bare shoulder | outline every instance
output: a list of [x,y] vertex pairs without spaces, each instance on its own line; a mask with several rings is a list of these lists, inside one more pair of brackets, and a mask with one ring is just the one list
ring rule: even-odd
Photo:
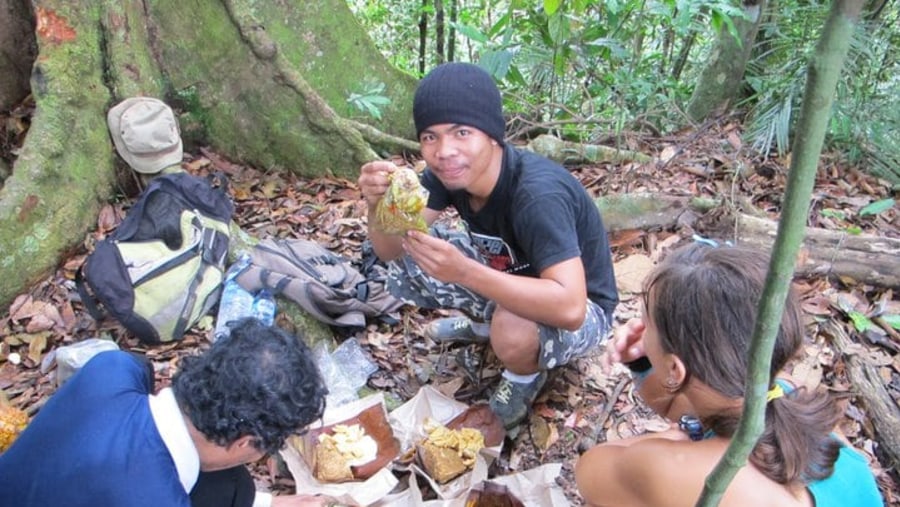
[[[576,470],[576,480],[588,505],[644,506],[665,505],[674,507],[693,506],[702,493],[705,480],[727,449],[728,441],[719,437],[698,442],[660,438],[645,438],[628,445],[600,445],[585,453]],[[804,490],[793,493],[765,476],[751,464],[741,468],[730,484],[720,505],[734,507],[767,505],[808,507],[812,503]],[[605,480],[597,472],[605,473],[612,480]]]
[[696,442],[678,441],[665,438],[644,438],[629,444],[617,443],[596,446],[583,455],[576,466],[576,481],[585,500],[589,505],[604,506],[635,506],[650,505],[693,506],[696,499],[693,488],[688,483],[702,484],[703,478],[702,465],[716,458],[707,459],[706,455],[713,452]]

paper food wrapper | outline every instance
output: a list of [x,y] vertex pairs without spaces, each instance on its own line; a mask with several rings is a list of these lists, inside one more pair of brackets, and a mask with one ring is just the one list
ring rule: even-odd
[[[321,422],[310,427],[306,435],[299,437],[292,437],[280,453],[295,481],[297,494],[316,495],[325,495],[343,504],[366,506],[375,504],[386,497],[399,482],[391,471],[390,466],[399,451],[400,447],[396,440],[383,436],[384,428],[376,429],[370,425],[377,424],[378,417],[373,417],[379,410],[383,415],[384,425],[388,428],[383,396],[379,393],[325,411]],[[375,460],[354,470],[358,477],[368,477],[364,480],[339,483],[324,483],[317,480],[312,471],[310,454],[319,434],[336,424],[360,424],[379,443],[379,453]],[[393,448],[386,445],[388,441],[393,443]]]
[[509,491],[526,506],[537,505],[567,506],[571,505],[561,487],[557,484],[556,480],[561,473],[562,463],[549,463],[536,468],[513,474],[492,478],[490,482],[506,486]]
[[[447,426],[455,417],[467,412],[468,406],[444,395],[430,386],[423,386],[414,397],[390,413],[389,421],[400,444],[401,455],[406,455],[415,450],[417,444],[426,437],[423,427],[425,421],[429,418]],[[441,499],[454,499],[464,495],[475,485],[487,478],[489,465],[500,454],[502,447],[502,435],[495,445],[487,446],[492,443],[486,436],[486,446],[478,453],[473,469],[442,485],[433,480],[424,469],[414,460],[409,466],[412,471],[428,483]],[[416,486],[416,478],[412,476],[410,487],[412,499],[421,503],[421,497]]]
[[[562,464],[558,463],[551,463],[529,470],[499,477],[473,485],[473,489],[485,486],[485,482],[497,484],[506,487],[509,494],[526,506],[542,506],[567,507],[572,505],[567,499],[563,490],[556,482],[557,477],[561,474]],[[471,488],[466,494],[456,498],[423,501],[417,484],[415,475],[411,475],[408,496],[389,503],[378,505],[385,507],[399,507],[403,506],[418,507],[473,507],[468,504]],[[478,503],[473,506],[478,507]],[[397,503],[401,501],[406,503]]]

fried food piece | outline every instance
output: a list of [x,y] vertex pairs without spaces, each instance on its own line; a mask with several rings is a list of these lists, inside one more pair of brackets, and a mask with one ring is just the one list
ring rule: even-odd
[[23,411],[17,408],[10,406],[0,405],[0,454],[11,446],[13,442],[25,428],[29,421],[28,415]]
[[336,483],[350,481],[354,479],[354,475],[350,466],[343,454],[337,449],[336,445],[332,440],[326,439],[318,444],[315,449],[315,464],[313,472],[316,479],[322,482]]
[[428,435],[422,445],[422,456],[423,465],[431,477],[442,484],[460,475],[474,466],[478,452],[485,446],[483,433],[473,428],[463,428],[456,430],[449,429],[445,426],[428,418],[424,424],[424,429]]
[[351,480],[355,478],[351,467],[365,464],[375,459],[378,452],[377,442],[370,436],[365,434],[365,430],[358,424],[349,425],[337,424],[332,429],[332,433],[323,433],[318,436],[318,443],[315,449],[314,474],[317,479],[324,482],[342,482]]
[[421,446],[420,451],[422,463],[426,471],[434,480],[440,484],[444,484],[466,472],[468,468],[455,450],[450,448],[437,446],[431,443],[426,440]]
[[419,175],[411,168],[399,167],[389,175],[390,185],[388,189],[376,206],[376,228],[388,234],[402,234],[409,230],[418,230],[427,233],[428,227],[422,213],[427,203],[429,192],[420,184]]

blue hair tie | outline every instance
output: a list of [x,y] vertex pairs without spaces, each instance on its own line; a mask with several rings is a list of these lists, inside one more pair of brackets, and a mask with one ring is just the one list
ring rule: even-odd
[[[718,242],[712,239],[705,238],[697,234],[693,234],[692,239],[696,242],[704,244],[714,248],[718,248],[720,246]],[[733,243],[730,241],[725,241],[725,246],[733,246]]]

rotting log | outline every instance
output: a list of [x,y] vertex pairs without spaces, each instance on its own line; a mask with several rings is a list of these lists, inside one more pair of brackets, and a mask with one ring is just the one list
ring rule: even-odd
[[900,409],[886,388],[877,368],[867,363],[858,353],[853,351],[855,342],[853,342],[841,326],[832,321],[827,321],[824,325],[823,332],[827,335],[847,366],[847,373],[855,394],[860,397],[868,419],[872,422],[880,446],[890,461],[884,465],[896,469],[900,464]]
[[[597,199],[606,228],[611,232],[634,229],[653,230],[689,228],[704,236],[724,240],[729,240],[768,249],[773,245],[778,225],[776,221],[746,213],[730,211],[716,200],[652,194],[621,194]],[[849,284],[856,282],[887,288],[900,288],[900,270],[897,263],[900,258],[900,239],[896,239],[867,234],[852,235],[847,232],[808,227],[795,270],[796,275],[803,277],[837,277],[843,282]]]
[[603,145],[585,144],[566,141],[550,135],[540,135],[528,143],[524,148],[541,154],[561,164],[576,164],[605,162],[612,163],[629,162],[648,163],[653,161],[653,157],[643,153],[619,149]]
[[[900,240],[891,238],[865,234],[854,235],[849,232],[807,227],[795,270],[798,275],[813,277],[836,277],[845,284],[861,283],[888,288],[900,288]],[[724,238],[729,231],[733,231],[733,238],[739,242],[769,249],[774,240],[777,230],[777,222],[744,214],[722,215],[711,221],[702,229],[710,233],[717,232]],[[711,228],[716,223],[720,228]]]

